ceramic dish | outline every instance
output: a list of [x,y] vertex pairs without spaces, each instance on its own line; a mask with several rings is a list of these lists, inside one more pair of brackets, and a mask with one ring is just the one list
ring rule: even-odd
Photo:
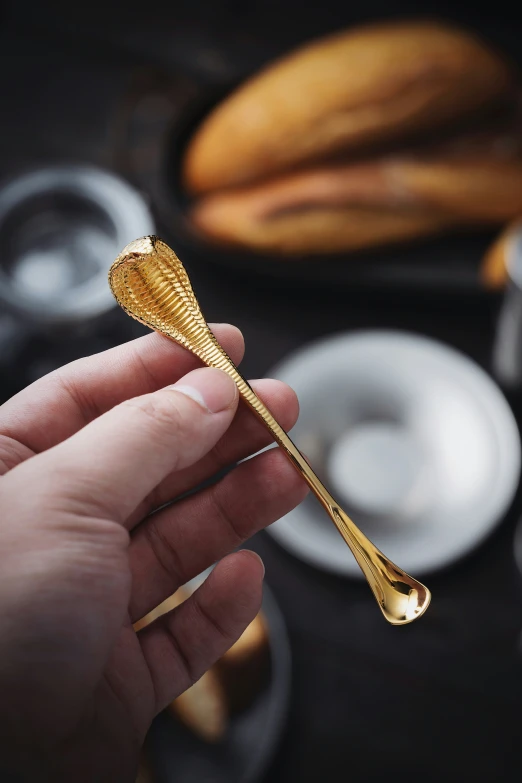
[[[502,519],[516,492],[520,472],[521,444],[515,419],[499,388],[477,364],[448,346],[420,336],[398,332],[369,331],[335,336],[304,348],[274,368],[269,374],[290,384],[297,391],[301,406],[300,418],[291,435],[346,510],[377,546],[408,572],[418,576],[445,566],[477,547]],[[320,568],[345,576],[360,577],[361,572],[342,540],[314,498],[308,497],[299,507],[269,528],[269,533],[294,555]]]

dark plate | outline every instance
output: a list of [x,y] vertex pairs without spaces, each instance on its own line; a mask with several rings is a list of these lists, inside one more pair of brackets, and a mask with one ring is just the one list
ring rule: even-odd
[[[495,236],[494,230],[448,235],[347,254],[296,257],[289,259],[216,246],[206,242],[191,230],[187,215],[190,203],[181,181],[182,163],[188,141],[203,119],[236,85],[232,84],[225,88],[184,87],[173,77],[163,73],[130,99],[126,116],[120,127],[125,127],[119,148],[125,152],[120,158],[120,171],[150,195],[158,220],[161,233],[188,266],[195,265],[210,273],[217,268],[254,281],[263,278],[293,285],[330,287],[334,285],[346,288],[420,290],[450,292],[481,292],[479,269],[484,254]],[[151,96],[158,105],[162,102],[161,117],[150,118]]]
[[188,141],[204,117],[225,95],[214,93],[212,97],[189,106],[167,136],[165,168],[165,191],[170,199],[169,227],[186,247],[188,258],[203,258],[222,267],[237,270],[252,269],[256,273],[303,283],[377,284],[391,285],[398,282],[412,286],[449,285],[453,287],[478,286],[478,269],[483,255],[495,234],[487,231],[449,235],[356,252],[308,256],[304,255],[290,258],[220,247],[204,242],[191,232],[186,216],[190,201],[183,189],[181,181],[181,166]]
[[226,739],[217,746],[209,745],[195,736],[165,712],[154,721],[148,736],[147,747],[155,782],[160,783],[255,783],[261,779],[269,765],[285,726],[290,695],[291,673],[291,654],[285,623],[277,604],[270,590],[265,585],[262,609],[267,623],[269,636],[270,669],[266,687],[248,709],[233,719]]

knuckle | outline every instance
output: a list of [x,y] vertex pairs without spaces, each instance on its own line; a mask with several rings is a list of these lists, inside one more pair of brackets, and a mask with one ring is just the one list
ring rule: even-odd
[[223,485],[219,483],[210,487],[209,490],[212,505],[222,524],[228,531],[229,537],[234,546],[238,546],[245,540],[246,536],[245,530],[250,530],[253,526],[248,514],[236,515],[236,510],[233,503],[229,503],[222,496]]
[[122,405],[125,410],[130,410],[133,415],[146,419],[147,426],[152,426],[156,434],[170,437],[183,435],[187,427],[186,419],[174,395],[170,395],[159,393],[154,393],[141,397],[125,401]]
[[150,547],[157,564],[160,570],[172,584],[181,584],[184,577],[184,570],[176,549],[167,535],[163,531],[162,526],[157,517],[151,516],[143,527],[145,537]]
[[205,604],[200,600],[194,599],[194,610],[199,617],[203,624],[207,626],[214,637],[222,640],[227,648],[235,641],[233,630],[230,630],[224,623],[219,620],[217,615],[206,608]]
[[6,473],[35,454],[30,449],[7,435],[0,434],[0,476]]

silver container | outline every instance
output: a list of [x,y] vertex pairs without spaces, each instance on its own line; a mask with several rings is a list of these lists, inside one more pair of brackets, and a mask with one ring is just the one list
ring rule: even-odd
[[154,223],[146,202],[129,184],[113,174],[95,167],[66,165],[39,169],[28,172],[5,184],[0,190],[0,306],[29,328],[37,325],[82,323],[97,317],[111,309],[115,304],[107,282],[107,270],[116,256],[127,243],[142,235],[154,233]]

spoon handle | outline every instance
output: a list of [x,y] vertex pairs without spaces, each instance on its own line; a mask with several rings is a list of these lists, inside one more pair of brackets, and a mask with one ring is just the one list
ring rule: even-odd
[[217,341],[212,333],[212,349],[199,354],[205,363],[224,371],[234,380],[243,398],[269,430],[290,461],[301,475],[325,509],[353,554],[367,581],[386,619],[394,625],[408,624],[425,612],[429,604],[431,596],[426,587],[408,575],[393,563],[363,534],[335,500],[317,476],[295,444],[275,419],[234,365]]

